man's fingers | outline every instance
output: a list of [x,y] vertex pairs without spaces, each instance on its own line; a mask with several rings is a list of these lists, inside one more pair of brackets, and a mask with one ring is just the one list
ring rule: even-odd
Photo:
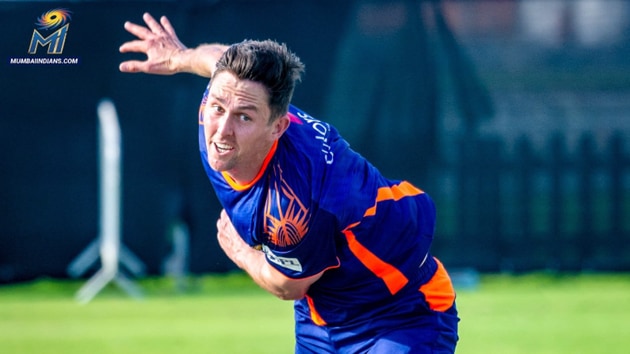
[[172,25],[166,16],[162,16],[160,19],[160,22],[164,30],[171,36],[175,39],[177,39],[177,36],[174,29]]
[[128,21],[124,23],[124,28],[129,32],[137,37],[141,39],[145,39],[151,34],[150,30],[143,26],[138,25],[134,23]]
[[164,32],[164,30],[160,24],[148,13],[144,13],[143,18],[143,19],[151,31],[155,34],[159,34]]
[[187,48],[177,39],[174,29],[169,20],[165,17],[160,18],[161,25],[148,13],[142,15],[147,27],[141,26],[131,22],[125,22],[124,26],[126,30],[138,38],[124,43],[118,48],[121,53],[133,52],[145,54],[148,58],[144,61],[135,60],[123,62],[119,66],[120,71],[132,73],[141,72],[164,75],[172,75],[178,71],[171,63],[171,59],[176,52]]
[[119,70],[122,72],[130,73],[134,73],[143,72],[142,67],[143,69],[144,62],[135,60],[130,60],[132,61],[128,61],[122,62],[119,66]]
[[146,53],[148,48],[147,49],[147,44],[145,41],[139,40],[133,40],[135,41],[130,41],[125,43],[119,47],[119,51],[122,53],[133,52]]
[[217,226],[221,234],[222,233],[226,233],[226,238],[228,234],[236,234],[237,232],[234,227],[225,209],[223,209],[217,222]]
[[225,212],[224,208],[221,212],[219,217],[217,221],[217,226],[219,231],[221,231],[222,230],[225,223],[226,223],[225,218]]

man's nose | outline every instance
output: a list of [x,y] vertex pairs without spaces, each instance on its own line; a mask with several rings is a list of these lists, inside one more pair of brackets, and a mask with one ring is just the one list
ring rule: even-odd
[[229,114],[224,114],[218,119],[217,124],[217,132],[222,136],[227,136],[232,135],[233,131],[233,127],[232,120]]

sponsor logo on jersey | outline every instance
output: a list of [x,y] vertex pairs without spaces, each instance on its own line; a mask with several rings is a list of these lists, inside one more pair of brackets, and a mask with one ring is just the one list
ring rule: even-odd
[[271,262],[276,264],[282,267],[298,272],[302,272],[302,268],[301,264],[297,258],[290,258],[277,256],[265,245],[263,245],[262,249],[265,254],[267,259]]

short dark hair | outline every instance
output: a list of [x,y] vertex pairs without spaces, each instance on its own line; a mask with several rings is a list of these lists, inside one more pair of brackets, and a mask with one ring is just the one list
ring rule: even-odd
[[304,70],[304,65],[298,57],[287,49],[286,45],[270,40],[261,41],[245,40],[245,41],[231,45],[217,62],[216,69],[213,75],[226,70],[232,73],[242,80],[248,80],[260,83],[265,87],[269,95],[269,105],[271,112],[270,122],[285,114],[286,114],[297,82],[301,79],[301,75]]

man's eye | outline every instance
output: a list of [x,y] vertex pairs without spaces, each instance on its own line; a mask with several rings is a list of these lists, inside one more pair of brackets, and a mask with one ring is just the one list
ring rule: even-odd
[[240,115],[240,117],[239,117],[241,121],[251,121],[251,118],[249,116],[245,115]]
[[222,107],[218,105],[212,105],[211,108],[213,112],[222,113],[223,111]]

